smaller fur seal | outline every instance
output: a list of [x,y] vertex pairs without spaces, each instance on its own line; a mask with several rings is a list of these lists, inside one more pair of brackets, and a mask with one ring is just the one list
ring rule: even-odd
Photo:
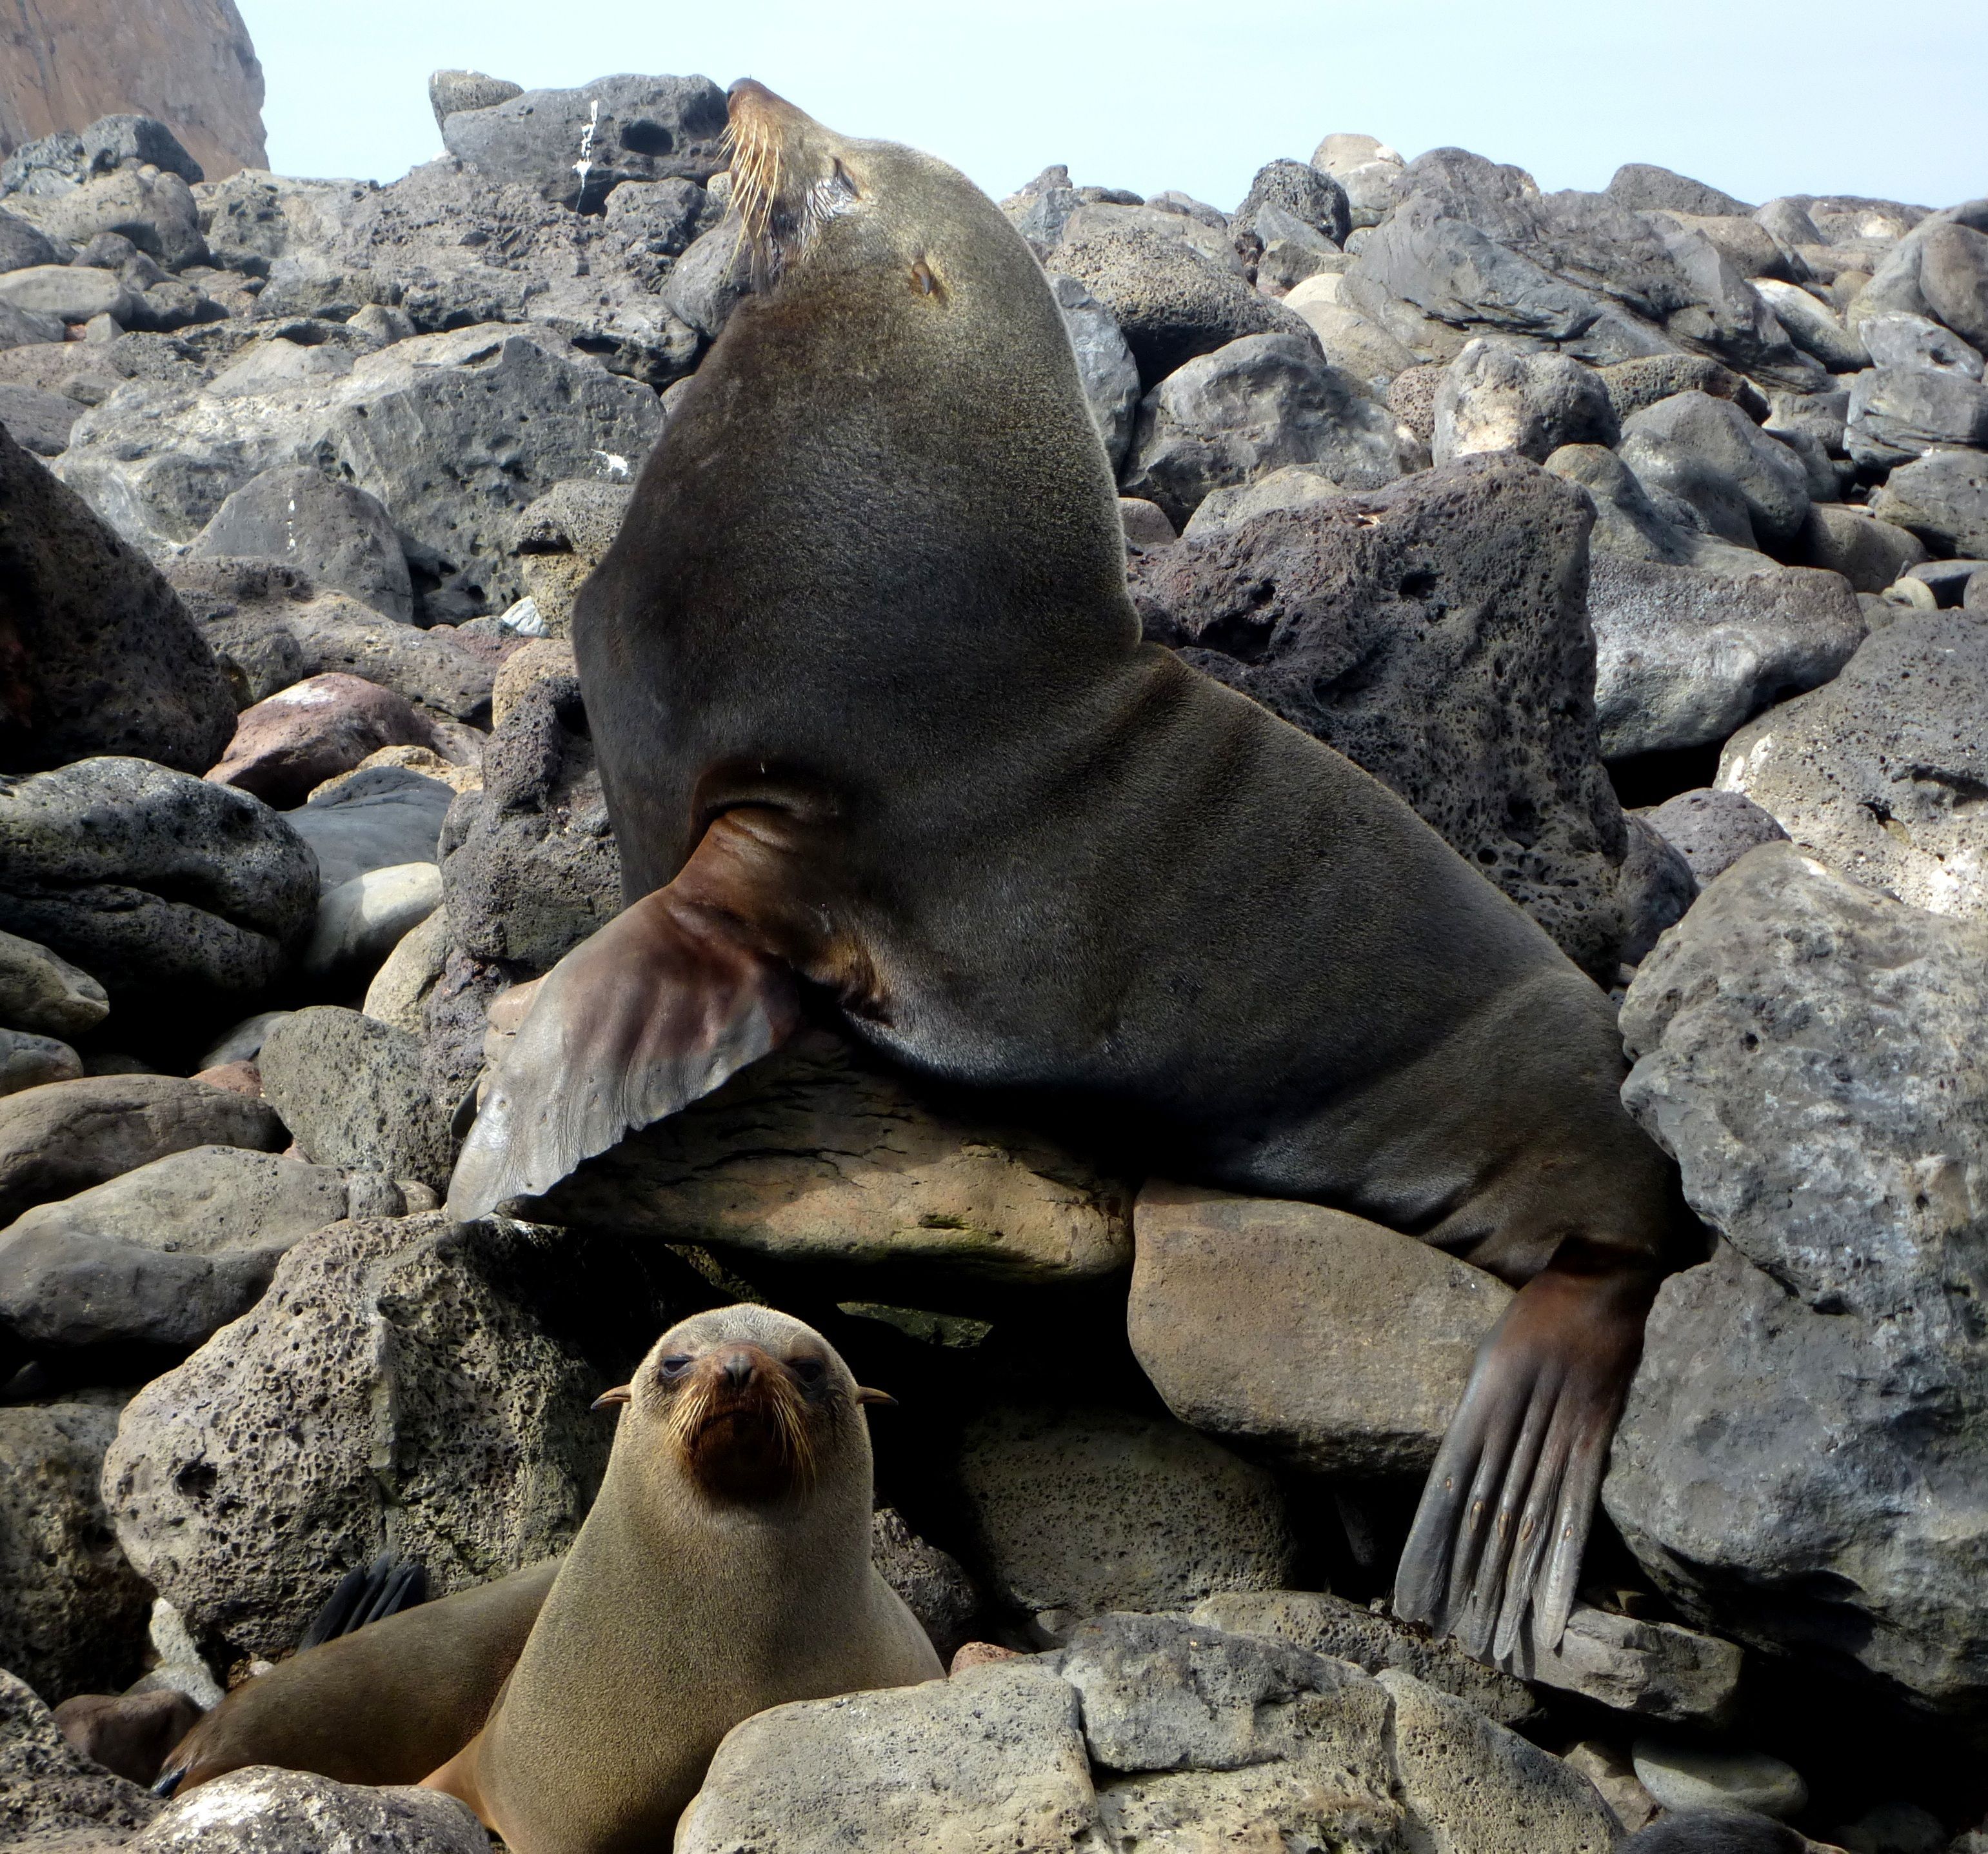
[[1647,1826],[1619,1845],[1617,1854],[1806,1854],[1811,1845],[1804,1835],[1783,1822],[1755,1814],[1712,1809],[1693,1809],[1672,1813]]
[[181,1741],[167,1758],[157,1786],[161,1794],[179,1795],[235,1769],[262,1764],[313,1772],[352,1785],[414,1785],[455,1753],[480,1728],[525,1643],[560,1565],[556,1559],[397,1613],[303,1650],[235,1687]]
[[943,1670],[921,1626],[871,1563],[872,1456],[862,1402],[889,1400],[860,1387],[837,1352],[810,1327],[769,1308],[742,1305],[697,1315],[666,1332],[627,1385],[601,1400],[626,1403],[600,1493],[559,1574],[505,1688],[478,1736],[426,1782],[465,1801],[516,1854],[597,1854],[665,1846],[725,1733],[749,1714],[784,1703],[942,1677]]

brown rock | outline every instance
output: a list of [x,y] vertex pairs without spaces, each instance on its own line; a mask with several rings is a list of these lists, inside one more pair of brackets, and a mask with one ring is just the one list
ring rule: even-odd
[[259,1069],[255,1062],[245,1060],[224,1064],[196,1072],[190,1079],[227,1092],[254,1098],[261,1098],[262,1090]]
[[170,1154],[209,1144],[278,1152],[288,1141],[276,1112],[265,1104],[184,1078],[150,1074],[95,1075],[44,1086],[0,1098],[0,1227],[38,1203],[66,1197]]
[[1497,1279],[1399,1233],[1326,1207],[1155,1184],[1141,1192],[1134,1210],[1136,1256],[1127,1322],[1131,1345],[1147,1375],[1175,1415],[1198,1429],[1245,1441],[1312,1471],[1368,1476],[1425,1470],[1461,1396],[1477,1346],[1513,1296]]
[[952,1656],[948,1670],[949,1675],[959,1673],[968,1669],[1006,1659],[1020,1658],[1019,1651],[986,1642],[975,1641],[962,1644]]
[[107,114],[130,113],[154,116],[171,129],[213,181],[246,167],[268,167],[261,113],[265,93],[262,70],[235,0],[150,0],[136,7],[126,0],[22,0],[0,22],[0,147],[8,148],[60,130],[78,130]]
[[360,678],[336,673],[313,676],[260,702],[242,713],[225,757],[206,776],[211,782],[250,792],[279,810],[303,804],[316,787],[343,772],[384,746],[432,746],[434,730],[404,697]]

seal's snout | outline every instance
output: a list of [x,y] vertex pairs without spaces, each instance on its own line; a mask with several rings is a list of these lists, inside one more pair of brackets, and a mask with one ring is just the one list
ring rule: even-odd
[[735,1393],[745,1391],[751,1383],[757,1366],[757,1361],[753,1352],[740,1348],[725,1356],[721,1369],[727,1387]]

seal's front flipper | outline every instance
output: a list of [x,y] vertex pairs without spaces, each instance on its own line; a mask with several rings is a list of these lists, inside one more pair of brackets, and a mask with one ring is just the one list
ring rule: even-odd
[[1557,1646],[1566,1624],[1616,1421],[1641,1352],[1643,1327],[1658,1278],[1647,1267],[1571,1242],[1520,1291],[1479,1351],[1469,1384],[1432,1467],[1397,1575],[1394,1607],[1400,1617],[1456,1636],[1473,1656],[1502,1663],[1525,1644],[1521,1632],[1530,1622],[1534,1644],[1548,1651]]
[[678,1111],[788,1038],[799,1020],[798,989],[790,966],[768,951],[753,922],[754,891],[767,854],[766,837],[729,813],[715,823],[674,881],[633,905],[565,956],[546,976],[492,1082],[451,1181],[448,1209],[463,1221],[488,1215],[510,1199],[540,1196],[586,1159],[613,1147],[625,1134]]

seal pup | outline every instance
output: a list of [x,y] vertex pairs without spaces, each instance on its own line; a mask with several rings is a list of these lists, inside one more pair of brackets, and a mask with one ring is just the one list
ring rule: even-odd
[[466,1219],[543,1193],[583,1159],[705,1094],[790,1034],[807,995],[905,1065],[953,1083],[1024,1091],[1139,1129],[1158,1172],[1242,1193],[1320,1200],[1415,1234],[1503,1277],[1520,1291],[1483,1350],[1434,1467],[1397,1578],[1396,1606],[1494,1657],[1562,1634],[1611,1439],[1656,1285],[1689,1228],[1669,1163],[1621,1107],[1621,1047],[1607,1000],[1532,922],[1388,790],[1342,756],[1142,639],[1128,593],[1116,491],[1042,267],[996,207],[954,169],[907,147],[839,137],[749,80],[731,92],[733,195],[759,287],[735,310],[647,459],[624,526],[576,604],[574,648],[624,874],[626,908],[548,974],[488,1088],[451,1182],[450,1208]]
[[664,1847],[726,1731],[749,1714],[783,1703],[942,1678],[944,1671],[922,1628],[871,1563],[872,1460],[863,1403],[889,1400],[860,1386],[828,1342],[800,1321],[766,1308],[742,1305],[693,1316],[664,1334],[627,1385],[601,1400],[624,1405],[601,1490],[553,1585],[504,1690],[478,1735],[426,1781],[462,1799],[518,1854],[600,1854]]
[[167,1758],[156,1788],[164,1795],[182,1794],[236,1768],[261,1764],[313,1772],[350,1784],[413,1785],[455,1753],[481,1727],[522,1648],[560,1566],[556,1559],[394,1614],[300,1651],[235,1687],[183,1737]]

